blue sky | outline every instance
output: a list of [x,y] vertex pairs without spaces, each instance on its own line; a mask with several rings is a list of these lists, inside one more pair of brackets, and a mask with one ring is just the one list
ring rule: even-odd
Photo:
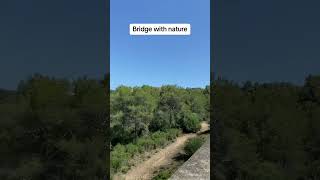
[[52,1],[32,0],[25,1],[17,0],[0,0],[0,69],[0,88],[10,89],[15,90],[20,80],[25,80],[35,73],[39,73],[53,77],[72,79],[76,79],[80,77],[87,76],[90,78],[102,78],[107,72],[107,58],[106,49],[107,43],[106,24],[107,20],[106,11],[106,1],[71,0],[56,0]]
[[[165,84],[174,84],[184,87],[203,87],[209,84],[210,80],[210,11],[209,0],[200,0],[202,1],[191,0],[111,0],[111,30],[110,52],[111,57],[110,62],[111,88],[115,88],[120,85],[135,86],[147,85],[158,86]],[[190,23],[192,28],[192,36],[130,36],[128,27],[130,23]]]
[[320,74],[320,43],[320,25],[319,21],[320,13],[319,9],[320,5],[320,1],[309,1],[303,2],[299,0],[270,0],[266,1],[244,0],[215,0],[213,10],[214,16],[214,40],[213,44],[214,66],[213,70],[216,75],[238,82],[242,82],[248,80],[262,82],[280,82],[284,81],[302,85],[306,76],[310,74]]

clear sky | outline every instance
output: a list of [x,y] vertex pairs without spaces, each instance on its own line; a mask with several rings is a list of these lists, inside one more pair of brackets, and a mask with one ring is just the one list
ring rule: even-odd
[[320,74],[320,25],[319,21],[320,13],[320,1],[316,0],[300,1],[302,0],[267,0],[263,1],[251,0],[215,0],[213,12],[214,14],[214,70],[217,75],[236,81],[243,81],[250,80],[264,82],[284,81],[302,84],[305,77],[309,74]]
[[[253,80],[262,82],[277,81],[287,81],[301,84],[307,74],[320,74],[320,25],[319,21],[320,13],[320,1],[280,0],[257,1],[253,0],[214,0],[214,49],[214,70],[216,74],[237,81]],[[148,84],[152,85],[171,84],[194,87],[208,85],[209,77],[209,0],[111,0],[111,81],[112,88],[120,84],[131,85],[137,85]],[[23,1],[19,0],[0,0],[0,88],[15,89],[19,81],[26,78],[34,73],[40,73],[57,77],[75,78],[86,75],[96,78],[103,77],[107,70],[106,51],[107,42],[106,31],[106,1],[70,0],[56,0],[52,1],[34,0]],[[128,31],[128,23],[190,23],[192,27],[192,37],[159,37],[155,36],[141,37],[130,37]]]
[[[174,84],[185,87],[203,87],[209,84],[210,80],[210,11],[209,0],[111,0],[111,43],[111,58],[110,62],[111,78],[111,89],[120,85],[135,86],[147,85],[158,86],[165,84]],[[192,36],[129,36],[129,23],[190,23],[192,28]]]
[[88,76],[92,78],[102,78],[106,72],[107,68],[106,51],[107,42],[106,29],[106,1],[102,0],[95,1],[81,0],[55,0],[49,1],[45,0],[0,0],[0,88],[12,89],[16,89],[18,82],[27,78],[35,73],[39,73],[56,77],[61,77],[70,79],[84,76]]

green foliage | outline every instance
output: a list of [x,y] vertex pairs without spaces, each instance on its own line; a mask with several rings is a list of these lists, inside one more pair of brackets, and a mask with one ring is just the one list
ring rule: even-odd
[[209,93],[207,89],[185,89],[175,86],[164,86],[157,88],[148,86],[136,87],[131,87],[121,86],[111,92],[110,98],[111,104],[111,113],[112,145],[115,145],[119,143],[126,144],[134,141],[138,138],[150,132],[165,131],[171,128],[181,128],[186,132],[196,132],[200,127],[200,121],[209,119]]
[[156,146],[155,142],[150,137],[144,136],[146,137],[142,137],[137,140],[137,145],[139,148],[139,152],[141,153],[147,151],[149,151],[155,148]]
[[201,127],[200,125],[199,116],[195,113],[194,113],[189,112],[185,113],[181,122],[180,125],[185,132],[194,132],[194,133],[198,131],[198,129],[199,131]]
[[128,169],[127,157],[131,158],[136,154],[152,150],[164,146],[181,134],[183,129],[184,132],[197,132],[200,128],[200,122],[209,118],[209,94],[208,90],[202,89],[186,89],[169,85],[158,88],[148,86],[136,87],[131,87],[121,86],[111,92],[110,100],[111,102],[111,143],[114,147],[122,143],[126,150],[124,152],[128,153],[128,156],[123,156],[123,161],[118,154],[124,155],[120,150],[119,154],[117,149],[113,149],[112,158],[115,154],[112,171],[115,173]]
[[163,132],[159,131],[154,133],[151,136],[151,138],[157,146],[162,146],[166,144],[168,140],[168,133]]
[[11,177],[14,179],[18,179],[22,178],[29,179],[38,178],[42,177],[40,175],[43,173],[44,169],[43,165],[39,158],[31,158],[27,160],[26,160],[20,164],[20,165],[16,170],[16,174]]
[[120,172],[124,172],[128,170],[130,165],[129,160],[135,155],[159,148],[163,147],[172,140],[174,139],[181,134],[181,130],[177,129],[169,129],[168,131],[164,132],[158,131],[151,134],[147,136],[139,137],[135,143],[130,143],[126,145],[123,145],[119,144],[114,147],[111,152],[111,164],[112,172],[115,173]]
[[135,154],[139,152],[139,147],[135,144],[129,143],[131,144],[127,144],[126,147],[126,151],[131,157]]
[[172,174],[172,172],[168,170],[162,170],[164,171],[160,171],[156,176],[151,179],[153,180],[166,180],[170,178]]
[[214,173],[217,179],[260,179],[264,180],[273,179],[278,180],[318,179],[320,174],[319,167],[320,148],[319,144],[320,140],[319,132],[320,126],[319,120],[320,116],[319,90],[320,80],[319,76],[309,76],[306,81],[304,86],[298,86],[287,83],[277,83],[261,84],[248,82],[242,85],[223,80],[217,80],[214,85],[215,97],[213,107],[215,125],[212,130],[213,134],[213,150],[215,155],[213,160],[216,167]]
[[[36,74],[25,81],[21,81],[16,91],[0,90],[0,127],[0,156],[1,160],[0,179],[79,179],[103,179],[106,172],[106,149],[111,145],[113,151],[111,155],[115,157],[111,161],[113,171],[126,171],[129,167],[128,162],[135,154],[163,146],[177,137],[181,132],[179,123],[183,107],[191,112],[197,114],[198,122],[208,115],[208,93],[203,89],[186,89],[175,86],[164,86],[159,88],[147,86],[137,87],[131,87],[121,86],[109,93],[108,89],[109,75],[101,81],[84,77],[75,80],[59,79]],[[111,132],[107,132],[108,120],[110,115],[110,119]],[[191,126],[197,123],[191,120]],[[110,114],[105,113],[110,107]],[[110,106],[108,101],[110,95]]]
[[186,152],[187,157],[191,157],[202,145],[204,143],[204,139],[200,137],[194,137],[196,138],[192,138],[188,140],[184,148],[185,154]]
[[30,179],[34,180],[41,179],[102,179],[106,174],[105,152],[106,146],[106,128],[104,125],[106,118],[106,114],[107,100],[105,90],[102,83],[97,80],[90,80],[86,78],[79,79],[72,82],[64,79],[57,79],[39,75],[35,75],[26,81],[20,83],[17,91],[0,94],[0,115],[1,119],[0,123],[1,127],[0,134],[0,156],[1,160],[0,179]]
[[120,171],[128,165],[128,160],[130,155],[127,151],[125,146],[118,144],[118,145],[114,147],[113,151],[111,153],[111,166],[115,172]]
[[151,131],[163,130],[162,131],[169,129],[171,127],[169,119],[170,119],[170,115],[166,112],[160,110],[155,113],[155,117],[151,120],[150,125],[149,127]]
[[168,140],[174,140],[174,139],[182,134],[182,131],[179,129],[168,129],[167,132],[167,136]]

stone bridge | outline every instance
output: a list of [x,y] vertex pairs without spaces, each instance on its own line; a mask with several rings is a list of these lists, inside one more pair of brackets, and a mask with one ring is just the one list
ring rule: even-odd
[[191,158],[188,159],[172,176],[169,180],[209,180],[210,178],[210,139],[208,139],[203,145],[203,146],[196,151]]

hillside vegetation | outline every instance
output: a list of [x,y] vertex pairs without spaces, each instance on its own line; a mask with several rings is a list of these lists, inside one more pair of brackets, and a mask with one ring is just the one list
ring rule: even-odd
[[242,85],[223,80],[218,80],[214,83],[213,122],[212,132],[214,136],[212,140],[213,154],[214,174],[217,180],[234,180],[238,179],[247,180],[315,180],[320,178],[320,76],[307,76],[304,86],[299,86],[287,83],[271,83],[261,84],[248,82]]
[[102,180],[107,173],[106,164],[107,145],[106,143],[107,135],[107,95],[106,86],[107,78],[103,81],[82,78],[72,81],[52,78],[40,75],[35,75],[29,79],[20,83],[16,91],[0,91],[0,173],[0,179],[10,179],[15,180],[25,179],[29,180],[56,179],[91,179]]
[[141,153],[150,151],[154,149],[163,147],[172,141],[183,132],[188,133],[197,132],[200,128],[200,122],[209,119],[209,88],[202,89],[200,88],[184,88],[168,85],[169,86],[155,87],[148,86],[136,87],[131,87],[121,86],[111,92],[111,143],[112,147],[111,158],[112,173],[125,172],[130,168],[129,160],[135,155]]

